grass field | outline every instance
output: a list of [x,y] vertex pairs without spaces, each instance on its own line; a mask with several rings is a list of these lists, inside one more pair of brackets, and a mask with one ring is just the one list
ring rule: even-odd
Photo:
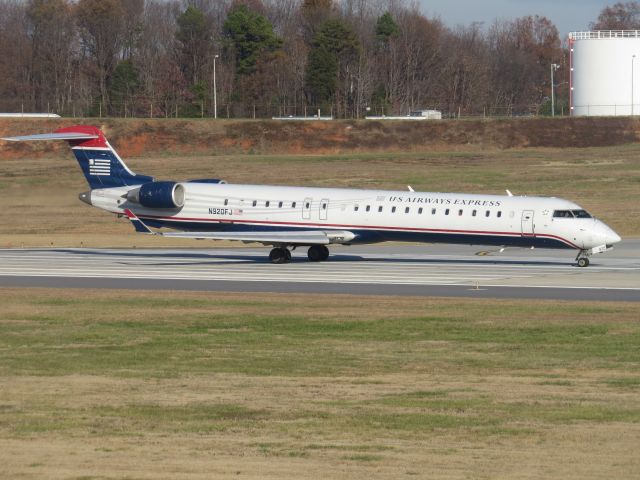
[[[395,189],[406,190],[408,184],[421,191],[452,191],[503,194],[507,188],[517,195],[540,195],[559,196],[576,201],[609,224],[624,237],[640,235],[640,143],[626,146],[570,149],[479,150],[415,153],[380,153],[337,155],[281,155],[195,156],[181,159],[174,156],[127,158],[133,170],[153,175],[161,179],[222,178],[232,183],[258,183],[292,185]],[[70,152],[68,158],[17,158],[0,160],[0,246],[168,246],[172,245],[193,246],[194,242],[187,240],[172,240],[135,235],[128,222],[87,206],[77,199],[77,194],[88,188]]]
[[635,304],[457,300],[405,298],[291,295],[1,289],[0,298],[0,477],[5,478],[470,478],[637,478],[640,472],[640,328]]

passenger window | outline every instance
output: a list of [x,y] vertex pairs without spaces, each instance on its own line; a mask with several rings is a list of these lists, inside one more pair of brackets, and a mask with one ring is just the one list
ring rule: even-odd
[[327,204],[325,203],[322,204],[322,209],[325,210],[327,209]]
[[502,212],[500,211],[498,211],[497,216],[499,219],[502,215]]
[[295,210],[296,206],[296,202],[292,202],[292,208],[294,208]]
[[255,207],[257,206],[257,202],[255,199],[252,203],[252,206]]
[[422,214],[423,213],[423,209],[422,207],[418,209],[418,214]]
[[269,207],[270,205],[270,201],[266,201],[265,203],[265,207]]
[[450,209],[445,209],[445,215],[449,215]]
[[354,206],[354,211],[358,212],[357,211],[359,210],[359,206],[357,205]]
[[306,203],[305,204],[305,208],[308,209],[310,208],[310,203],[308,202]]
[[228,199],[225,199],[224,201],[224,205],[227,206],[228,204]]
[[282,208],[283,204],[283,203],[281,200],[278,205],[279,208]]
[[410,210],[409,206],[408,208],[407,206],[405,209],[405,214],[408,214]]
[[476,217],[477,213],[477,210],[473,210],[472,212],[472,216],[475,217]]
[[396,207],[394,206],[391,211],[393,212],[391,213],[395,213],[396,211]]
[[366,212],[370,212],[371,207],[368,205],[366,207]]
[[462,216],[463,215],[463,211],[461,208],[458,213],[459,216]]
[[490,212],[488,209],[485,214],[486,217],[489,217],[490,216]]
[[431,212],[432,215],[435,215],[436,214],[436,210],[434,207]]
[[383,210],[383,207],[381,206],[378,207],[378,211],[380,214]]

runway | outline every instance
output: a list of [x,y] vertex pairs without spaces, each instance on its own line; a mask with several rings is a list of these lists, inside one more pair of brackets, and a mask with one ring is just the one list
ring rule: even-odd
[[579,268],[571,264],[575,253],[568,251],[508,249],[503,253],[483,251],[481,247],[431,245],[417,246],[361,246],[333,248],[329,261],[318,263],[307,262],[305,249],[295,252],[291,264],[271,265],[267,259],[269,248],[237,248],[186,250],[108,249],[0,249],[0,286],[86,288],[164,289],[179,290],[407,295],[488,298],[534,298],[584,300],[640,301],[640,239],[622,243],[612,251],[592,258],[591,267]]

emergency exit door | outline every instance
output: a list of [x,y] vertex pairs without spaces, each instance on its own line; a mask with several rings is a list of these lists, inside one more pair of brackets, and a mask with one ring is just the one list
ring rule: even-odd
[[328,207],[329,203],[329,199],[322,199],[320,203],[319,210],[319,216],[320,220],[327,220]]
[[311,198],[305,198],[304,200],[302,214],[302,218],[305,219],[310,219],[311,210],[312,200]]

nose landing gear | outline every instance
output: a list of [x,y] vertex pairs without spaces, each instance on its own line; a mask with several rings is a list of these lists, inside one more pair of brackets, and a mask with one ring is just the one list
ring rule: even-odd
[[589,257],[588,259],[589,251],[585,250],[581,250],[578,254],[576,258],[577,266],[582,268],[587,267],[589,266],[590,262]]

